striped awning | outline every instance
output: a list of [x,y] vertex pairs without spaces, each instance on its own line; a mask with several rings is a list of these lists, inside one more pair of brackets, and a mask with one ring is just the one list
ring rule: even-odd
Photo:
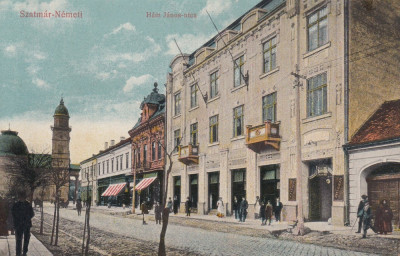
[[119,194],[122,190],[125,187],[126,183],[118,183],[120,184],[115,184],[109,185],[109,187],[103,192],[101,196],[115,196]]
[[157,177],[153,177],[149,178],[145,178],[140,182],[136,185],[135,190],[142,190],[148,187]]

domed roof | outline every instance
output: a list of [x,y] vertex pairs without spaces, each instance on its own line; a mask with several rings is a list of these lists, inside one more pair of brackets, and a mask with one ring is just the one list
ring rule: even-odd
[[141,104],[140,108],[143,109],[144,105],[146,104],[150,104],[159,105],[165,102],[165,95],[161,94],[158,93],[158,89],[157,88],[158,84],[156,83],[154,83],[154,87],[152,92],[146,97],[144,99]]
[[26,155],[28,154],[28,150],[26,145],[22,139],[18,136],[18,132],[13,131],[9,130],[3,130],[2,132],[1,130],[0,141],[0,156],[17,155]]
[[65,107],[64,102],[62,97],[60,103],[57,107],[55,111],[54,115],[64,115],[69,117],[69,113],[67,108]]

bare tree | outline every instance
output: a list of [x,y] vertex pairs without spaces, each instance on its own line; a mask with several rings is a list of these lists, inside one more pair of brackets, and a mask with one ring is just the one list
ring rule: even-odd
[[40,187],[46,186],[48,178],[52,168],[51,163],[51,155],[43,153],[37,154],[32,153],[25,156],[15,156],[11,157],[5,165],[5,169],[7,174],[9,178],[9,193],[12,194],[17,190],[25,187],[29,188],[30,196],[30,202],[33,203],[33,198],[35,190]]
[[[53,218],[53,222],[51,239],[50,244],[54,245],[53,244],[53,240],[56,247],[58,245],[59,223],[59,213],[61,192],[61,188],[66,185],[69,181],[69,170],[64,163],[65,160],[59,159],[53,159],[53,166],[52,170],[50,174],[50,180],[51,184],[54,188],[55,205]],[[67,166],[69,166],[69,162],[68,164]],[[54,236],[55,233],[55,238]]]
[[[147,124],[149,128],[150,134],[151,137],[163,148],[168,164],[164,173],[165,176],[163,190],[162,204],[161,205],[163,210],[162,215],[162,229],[160,234],[160,238],[158,254],[160,256],[166,256],[165,239],[166,233],[168,225],[169,217],[169,212],[170,214],[169,208],[165,208],[166,204],[168,189],[168,184],[169,176],[171,172],[173,165],[172,154],[179,148],[181,140],[179,138],[174,148],[168,153],[165,143],[166,143],[165,138],[159,127],[155,127],[151,128],[149,126],[149,121]],[[162,141],[164,138],[164,144]],[[164,134],[166,131],[164,129]]]
[[[91,202],[91,198],[89,195],[89,183],[90,185],[89,173],[86,173],[87,182],[86,199],[86,207],[85,218],[84,229],[82,245],[82,255],[89,255],[90,234],[90,216]],[[86,245],[85,242],[86,230],[87,232]],[[93,178],[92,180],[92,188],[93,186]]]

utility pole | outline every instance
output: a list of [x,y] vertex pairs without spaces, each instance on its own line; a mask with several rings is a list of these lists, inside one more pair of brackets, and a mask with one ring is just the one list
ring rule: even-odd
[[132,156],[131,163],[131,167],[133,174],[133,181],[132,198],[132,214],[135,214],[135,201],[136,177],[136,168],[133,166],[136,164],[135,157],[136,157],[134,153],[136,151],[132,151],[131,156]]
[[305,234],[304,229],[303,202],[302,185],[302,162],[301,155],[302,157],[301,144],[301,133],[300,112],[301,114],[300,107],[300,87],[303,84],[300,82],[300,78],[306,78],[303,76],[299,75],[299,67],[296,63],[296,72],[291,73],[295,78],[293,87],[295,88],[296,92],[295,98],[296,104],[295,102],[296,114],[296,164],[297,170],[296,174],[297,174],[296,194],[298,211],[297,216],[297,226],[294,230],[295,234],[301,236]]

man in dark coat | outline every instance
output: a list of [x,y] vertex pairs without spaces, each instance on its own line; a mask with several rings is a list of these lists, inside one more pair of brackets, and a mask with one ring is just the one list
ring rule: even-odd
[[232,205],[232,209],[234,213],[235,217],[235,219],[238,219],[239,204],[235,195],[234,198]]
[[245,221],[247,215],[248,203],[245,197],[243,197],[241,202],[240,203],[240,222],[245,222]]
[[173,202],[173,210],[174,214],[177,214],[178,213],[179,203],[178,198],[175,194]]
[[269,224],[267,225],[271,225],[271,221],[273,209],[272,204],[271,206],[269,199],[268,202],[265,208],[265,211],[266,223],[268,220]]
[[34,216],[33,208],[30,203],[26,201],[26,191],[18,191],[18,202],[16,202],[12,208],[13,223],[14,223],[16,242],[16,255],[19,256],[21,255],[22,242],[22,238],[24,238],[23,255],[27,254],[28,250],[30,235],[30,229],[32,226],[31,220]]
[[365,201],[366,199],[367,201],[367,197],[366,195],[362,195],[361,198],[362,199],[359,203],[357,212],[357,216],[359,219],[358,227],[358,231],[355,233],[361,233],[361,230],[363,222],[363,216],[362,211],[364,207]]
[[145,214],[148,214],[149,213],[148,208],[146,201],[144,201],[141,205],[141,209],[143,217],[143,223],[141,224],[146,225],[147,225],[146,219],[145,218]]
[[283,205],[280,201],[278,197],[276,203],[274,206],[275,219],[278,223],[280,221],[280,217],[283,206]]
[[190,216],[191,208],[191,202],[188,196],[187,199],[185,203],[185,208],[186,216]]
[[78,215],[79,217],[81,214],[82,207],[82,203],[81,199],[78,199],[76,203],[76,207]]
[[362,212],[363,224],[363,234],[362,238],[366,238],[367,230],[370,228],[376,233],[375,229],[371,226],[371,217],[372,219],[371,209],[367,198],[365,201],[364,199],[364,206],[361,212]]
[[8,203],[6,199],[0,196],[0,236],[8,236],[7,220],[8,218]]
[[156,224],[161,224],[161,210],[162,210],[160,205],[159,202],[157,202],[154,209]]

